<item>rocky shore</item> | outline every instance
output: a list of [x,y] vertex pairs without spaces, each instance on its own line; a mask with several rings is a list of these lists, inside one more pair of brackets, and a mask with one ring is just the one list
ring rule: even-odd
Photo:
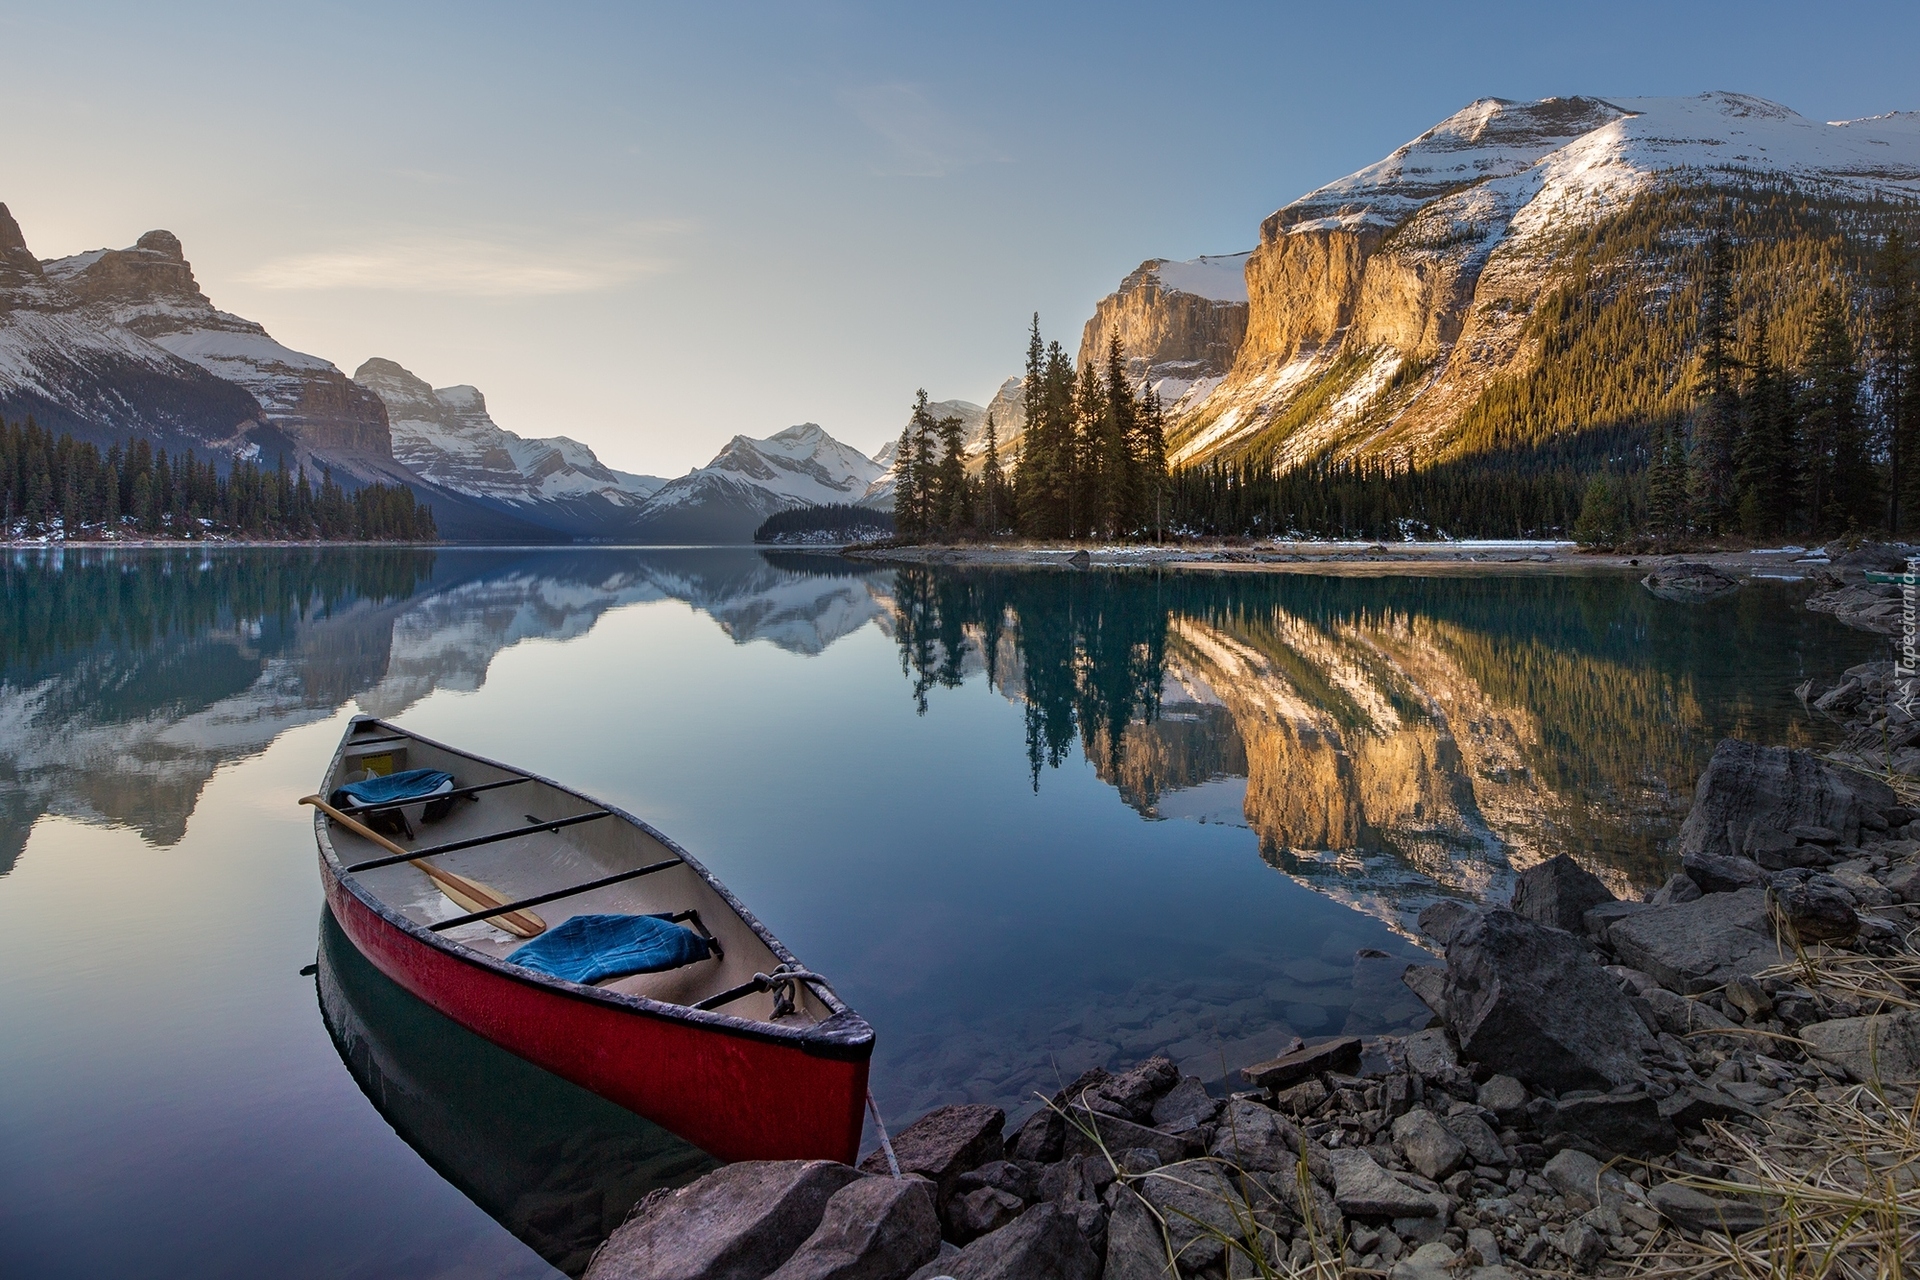
[[1060,1089],[1011,1132],[999,1107],[941,1106],[894,1134],[890,1149],[871,1152],[858,1169],[825,1162],[741,1163],[642,1202],[595,1256],[587,1280],[678,1277],[899,1280],[1228,1278],[1301,1274],[1497,1280],[1536,1273],[1721,1275],[1753,1263],[1793,1272],[1784,1250],[1832,1248],[1829,1274],[1871,1275],[1882,1260],[1920,1249],[1920,1152],[1915,1143],[1914,1088],[1920,1076],[1920,814],[1884,782],[1800,751],[1727,740],[1714,753],[1678,841],[1682,870],[1645,901],[1622,901],[1566,856],[1525,871],[1507,908],[1437,903],[1419,921],[1444,964],[1406,966],[1402,980],[1434,1013],[1428,1029],[1398,1038],[1330,1037],[1241,1070],[1241,1089],[1223,1098],[1157,1055],[1117,1075],[1096,1067]]

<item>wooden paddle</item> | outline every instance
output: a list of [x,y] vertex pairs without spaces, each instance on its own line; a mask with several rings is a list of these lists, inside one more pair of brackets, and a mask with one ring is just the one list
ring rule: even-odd
[[[511,900],[491,886],[451,872],[422,860],[409,858],[410,864],[425,872],[446,896],[469,912],[487,910],[504,905]],[[319,795],[304,796],[299,803],[314,806],[346,829],[380,846],[393,854],[405,857],[410,852],[329,804]],[[529,910],[518,910],[493,917],[487,922],[519,937],[530,938],[544,932],[548,925],[538,916]]]

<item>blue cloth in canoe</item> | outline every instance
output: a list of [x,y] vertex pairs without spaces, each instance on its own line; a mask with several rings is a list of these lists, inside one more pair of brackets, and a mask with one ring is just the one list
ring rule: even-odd
[[350,797],[358,806],[377,805],[428,797],[433,792],[453,780],[452,775],[442,771],[427,769],[414,769],[345,784],[336,790],[332,802],[337,807],[342,807],[338,798],[342,796]]
[[709,942],[697,932],[652,915],[588,914],[574,916],[522,945],[506,957],[507,961],[556,977],[585,984],[613,977],[666,970],[709,957]]

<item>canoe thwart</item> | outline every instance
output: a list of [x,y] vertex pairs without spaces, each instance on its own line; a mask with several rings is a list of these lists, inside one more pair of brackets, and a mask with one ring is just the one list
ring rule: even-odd
[[534,834],[555,831],[578,824],[612,816],[611,811],[600,810],[481,836],[429,846],[411,851],[402,850],[397,853],[348,865],[343,869],[347,873],[356,873],[402,862],[416,860]]
[[684,864],[680,859],[674,858],[596,879],[566,888],[543,893],[428,925],[429,931],[438,932],[543,904],[633,879]]

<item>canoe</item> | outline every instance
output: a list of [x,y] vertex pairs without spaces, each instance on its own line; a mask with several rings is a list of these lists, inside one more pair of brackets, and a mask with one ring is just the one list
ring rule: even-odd
[[[461,1025],[542,1068],[649,1119],[721,1160],[828,1159],[851,1163],[857,1157],[874,1033],[820,976],[810,972],[693,856],[639,818],[545,778],[441,744],[372,717],[355,717],[330,763],[320,796],[363,778],[417,769],[442,770],[455,781],[440,821],[394,823],[398,833],[371,839],[316,808],[315,829],[323,885],[332,915],[358,951],[396,983]],[[663,916],[696,934],[708,956],[661,970],[580,983],[507,959],[533,935],[560,928],[574,917]],[[493,892],[494,904],[475,911],[440,887],[463,878]],[[380,816],[364,806],[353,824]]]

